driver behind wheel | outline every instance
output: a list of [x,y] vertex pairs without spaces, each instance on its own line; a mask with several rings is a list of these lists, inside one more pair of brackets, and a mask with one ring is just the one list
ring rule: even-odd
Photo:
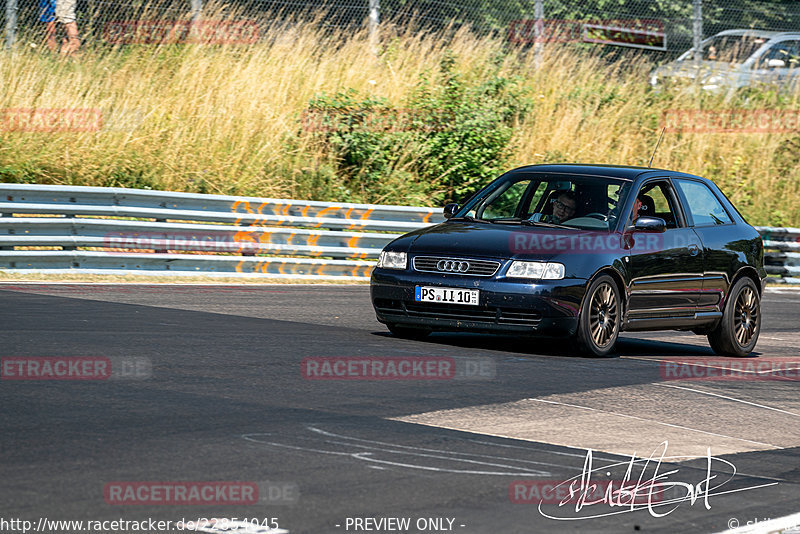
[[542,222],[552,222],[550,223],[560,224],[574,216],[576,210],[577,204],[575,193],[569,190],[565,190],[558,193],[558,194],[552,202],[552,215],[546,215],[541,218]]

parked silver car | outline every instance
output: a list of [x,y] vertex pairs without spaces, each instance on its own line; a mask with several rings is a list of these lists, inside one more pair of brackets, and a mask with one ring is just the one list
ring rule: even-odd
[[698,82],[702,89],[710,91],[723,91],[761,84],[790,85],[800,81],[800,32],[783,32],[741,29],[722,31],[702,42],[702,62],[695,64],[693,49],[688,50],[677,59],[654,70],[650,76],[650,84],[658,89],[665,81],[676,82]]

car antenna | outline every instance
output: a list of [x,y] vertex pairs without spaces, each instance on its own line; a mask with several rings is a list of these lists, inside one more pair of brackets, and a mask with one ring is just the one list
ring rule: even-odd
[[661,140],[663,137],[666,127],[664,127],[657,142],[656,146],[651,157],[651,159],[649,163],[648,168],[651,168],[654,157],[659,145]]

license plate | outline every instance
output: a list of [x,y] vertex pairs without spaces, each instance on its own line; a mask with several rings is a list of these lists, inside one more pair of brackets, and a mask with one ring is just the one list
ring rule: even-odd
[[479,290],[453,288],[416,286],[415,291],[415,301],[420,302],[433,302],[453,304],[473,305],[477,306],[479,303]]

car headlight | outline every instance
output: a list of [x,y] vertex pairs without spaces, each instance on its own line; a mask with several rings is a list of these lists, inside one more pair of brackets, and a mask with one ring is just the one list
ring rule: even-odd
[[551,262],[545,263],[541,262],[513,261],[506,275],[508,277],[553,280],[563,279],[565,274],[565,266],[560,263]]
[[395,252],[381,251],[377,265],[378,268],[395,269],[401,270],[407,267],[407,252]]

